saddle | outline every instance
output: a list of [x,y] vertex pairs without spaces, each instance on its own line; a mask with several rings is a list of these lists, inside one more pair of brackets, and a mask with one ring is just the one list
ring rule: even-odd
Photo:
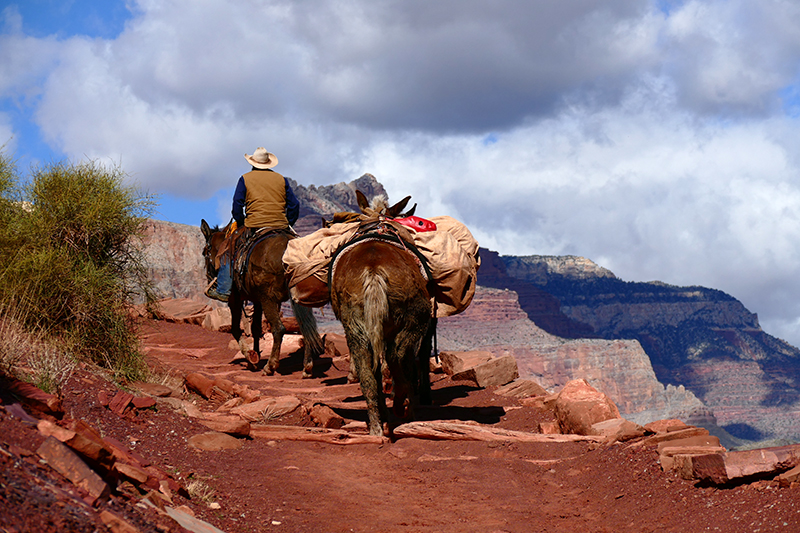
[[245,276],[249,262],[250,257],[256,245],[266,239],[281,234],[285,234],[291,239],[298,236],[291,228],[281,229],[240,227],[228,236],[221,246],[217,256],[217,260],[226,253],[231,257],[232,274],[240,280]]
[[328,272],[328,285],[330,287],[338,259],[348,251],[354,245],[368,241],[378,240],[389,243],[410,253],[419,267],[420,271],[426,282],[431,283],[433,278],[427,260],[414,243],[413,237],[403,226],[382,218],[376,219],[369,219],[362,222],[352,239],[345,243],[332,255]]

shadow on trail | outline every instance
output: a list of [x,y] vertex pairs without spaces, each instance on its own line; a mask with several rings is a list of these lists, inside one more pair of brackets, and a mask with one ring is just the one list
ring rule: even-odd
[[[478,388],[465,385],[455,385],[432,390],[432,405],[419,405],[415,407],[415,420],[420,421],[452,420],[465,421],[472,421],[482,424],[494,424],[499,423],[506,412],[502,406],[479,406],[469,407],[449,405],[453,400],[468,397],[470,391],[479,390]],[[367,410],[363,407],[355,407],[351,408],[336,406],[331,409],[343,418],[367,422]],[[364,402],[364,397],[360,395],[345,397],[341,403],[359,403]],[[387,398],[387,406],[391,411],[392,399]],[[343,377],[341,382],[346,384],[346,377]]]

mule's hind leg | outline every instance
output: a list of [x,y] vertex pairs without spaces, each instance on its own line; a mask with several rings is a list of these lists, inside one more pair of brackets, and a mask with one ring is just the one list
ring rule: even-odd
[[263,372],[267,375],[273,375],[277,369],[279,364],[280,351],[283,337],[285,332],[285,328],[280,317],[280,302],[270,301],[263,307],[264,315],[271,329],[273,342],[270,356],[267,363],[264,368]]
[[385,399],[382,389],[380,364],[374,365],[372,351],[367,340],[355,334],[353,330],[345,326],[345,331],[348,332],[347,341],[351,356],[351,371],[354,370],[359,379],[361,390],[367,404],[368,426],[370,435],[384,436],[384,431],[382,421],[388,419],[385,403]]
[[[255,369],[254,363],[250,363],[249,348],[243,336],[243,332],[241,327],[241,323],[243,311],[243,301],[237,290],[234,289],[232,292],[228,302],[228,306],[231,312],[231,333],[238,344],[240,351],[248,362],[250,369],[253,370]],[[258,364],[258,359],[256,359],[255,364]]]

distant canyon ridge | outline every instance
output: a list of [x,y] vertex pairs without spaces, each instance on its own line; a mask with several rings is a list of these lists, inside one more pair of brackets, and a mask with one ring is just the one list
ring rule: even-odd
[[[729,294],[705,287],[679,287],[656,282],[626,282],[587,258],[572,256],[505,256],[481,248],[482,263],[474,302],[463,314],[439,320],[439,350],[487,350],[499,355],[512,354],[517,360],[521,377],[533,379],[549,390],[556,390],[572,379],[583,378],[613,398],[625,417],[642,424],[658,418],[676,418],[705,427],[722,438],[727,447],[746,445],[748,441],[800,441],[800,350],[762,331],[757,317]],[[145,238],[149,273],[164,298],[190,298],[211,303],[203,294],[206,283],[202,253],[204,242],[199,228],[201,213],[195,227],[150,219]],[[295,230],[303,236],[321,227],[323,217],[328,218],[336,211],[358,211],[355,190],[361,190],[369,198],[387,191],[370,173],[352,182],[320,187],[292,184],[302,208]],[[331,321],[333,314],[329,308],[317,312],[321,322]]]

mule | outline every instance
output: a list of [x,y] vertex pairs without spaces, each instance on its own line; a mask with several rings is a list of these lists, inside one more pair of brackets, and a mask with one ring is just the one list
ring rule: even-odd
[[[409,243],[389,241],[379,233],[368,233],[343,247],[337,254],[331,267],[330,290],[331,303],[335,314],[343,325],[351,359],[367,404],[368,426],[370,435],[384,435],[384,423],[389,424],[390,418],[386,405],[386,394],[383,387],[384,373],[390,377],[393,396],[392,413],[396,419],[408,420],[413,418],[413,407],[416,402],[430,403],[429,358],[433,326],[431,293],[419,258],[409,250]],[[407,198],[394,206],[382,209],[378,214],[385,218],[395,218],[407,204]],[[359,205],[365,214],[372,215],[376,212],[367,206],[365,196],[357,190]],[[382,224],[380,217],[375,217],[379,232]]]
[[[288,242],[294,236],[285,231],[278,231],[265,238],[256,240],[249,254],[248,265],[243,277],[234,271],[232,288],[228,303],[231,313],[231,333],[245,356],[251,369],[255,370],[260,361],[260,341],[262,334],[262,314],[270,327],[273,342],[269,358],[263,370],[264,374],[271,375],[278,369],[282,340],[286,330],[280,315],[281,302],[289,300],[289,292],[282,262],[282,257]],[[311,377],[313,368],[313,357],[322,353],[324,349],[312,310],[292,301],[291,305],[304,340],[303,378]],[[217,274],[214,260],[225,237],[226,229],[211,228],[203,219],[200,226],[206,242],[203,253],[208,281],[213,280]],[[251,332],[254,340],[253,350],[248,350],[242,338],[241,319],[246,300],[252,302]]]

